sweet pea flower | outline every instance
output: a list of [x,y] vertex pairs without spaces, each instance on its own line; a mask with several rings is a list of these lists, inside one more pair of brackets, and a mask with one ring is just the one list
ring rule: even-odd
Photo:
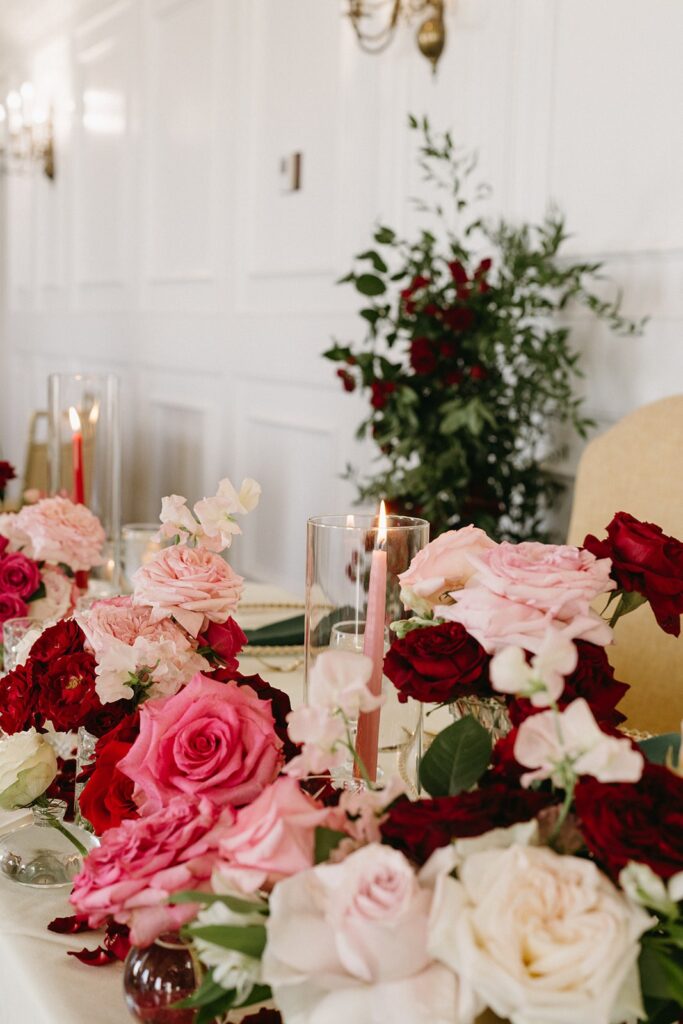
[[220,480],[216,496],[206,497],[195,503],[192,513],[187,506],[187,498],[175,494],[162,498],[160,539],[179,538],[180,542],[200,547],[219,553],[230,546],[234,535],[242,533],[234,518],[236,514],[246,514],[255,508],[260,498],[261,486],[251,478],[244,479],[238,493],[228,477]]
[[371,659],[365,655],[350,651],[330,650],[319,654],[311,670],[309,704],[314,707],[328,708],[332,711],[339,709],[348,719],[355,720],[360,712],[370,712],[381,706],[385,698],[381,695],[373,696],[367,685],[372,674],[373,664]]
[[159,534],[159,539],[171,539],[177,536],[182,541],[187,541],[191,539],[195,539],[199,531],[199,525],[187,505],[187,499],[179,495],[173,494],[162,498],[162,505],[160,517],[161,527]]
[[535,707],[546,707],[558,700],[564,688],[564,678],[575,670],[578,660],[577,648],[566,636],[551,627],[548,631],[537,654],[527,663],[525,653],[520,647],[511,646],[502,649],[493,658],[490,665],[490,678],[492,685],[497,691],[529,698]]
[[346,728],[344,722],[327,708],[304,706],[292,710],[287,717],[288,731],[291,740],[295,743],[303,744],[301,753],[290,760],[282,769],[284,773],[295,778],[303,778],[308,775],[318,775],[338,768],[345,763],[347,753],[343,745],[346,737]]
[[534,770],[523,775],[521,779],[522,785],[527,787],[535,781],[551,778],[556,785],[567,788],[567,771],[574,777],[589,775],[604,783],[617,782],[635,783],[641,778],[644,762],[642,753],[633,749],[629,740],[608,735],[601,731],[588,704],[582,697],[567,706],[562,712],[546,711],[529,717],[520,724],[514,747],[514,758],[521,764]]
[[631,898],[633,902],[657,911],[667,917],[676,917],[678,913],[677,902],[683,898],[683,871],[669,878],[668,883],[664,882],[648,865],[631,861],[619,874],[619,884],[623,891]]

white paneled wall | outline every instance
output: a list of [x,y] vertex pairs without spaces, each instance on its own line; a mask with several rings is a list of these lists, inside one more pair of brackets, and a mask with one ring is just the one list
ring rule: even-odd
[[[50,370],[115,369],[124,381],[125,520],[154,517],[161,495],[171,489],[195,497],[211,489],[221,475],[254,475],[264,484],[264,500],[234,552],[243,571],[302,590],[305,517],[349,507],[353,488],[339,477],[347,462],[369,458],[353,439],[363,401],[338,389],[333,367],[319,357],[331,338],[359,337],[353,296],[334,284],[379,218],[409,230],[417,218],[405,199],[421,191],[406,125],[407,112],[428,113],[436,126],[451,127],[464,146],[480,148],[482,173],[495,185],[492,212],[537,218],[553,198],[567,211],[574,254],[607,259],[632,314],[652,316],[642,340],[615,340],[583,318],[576,318],[576,341],[585,353],[587,407],[603,426],[646,401],[683,389],[683,142],[678,126],[683,89],[683,3],[671,0],[454,0],[448,14],[449,42],[435,79],[405,31],[380,58],[360,54],[339,0],[101,0],[64,5],[65,17],[23,25],[22,40],[0,56],[0,87],[31,76],[42,100],[54,106],[57,134],[57,179],[11,176],[0,185],[4,262],[2,454],[22,464],[29,410],[44,406],[45,378]],[[280,161],[295,152],[303,153],[302,190],[284,190]]]

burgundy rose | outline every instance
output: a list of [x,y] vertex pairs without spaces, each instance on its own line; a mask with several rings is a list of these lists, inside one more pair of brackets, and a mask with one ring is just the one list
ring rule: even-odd
[[26,616],[29,612],[26,604],[18,595],[11,593],[0,593],[0,625],[9,619]]
[[198,638],[200,648],[209,648],[208,657],[218,661],[229,671],[234,672],[238,669],[237,657],[247,642],[247,638],[244,632],[233,618],[229,617],[225,623],[220,624],[211,622],[206,630]]
[[66,820],[73,821],[74,813],[75,787],[76,775],[76,761],[75,757],[65,759],[57,757],[58,769],[57,775],[46,792],[46,795],[50,798],[62,800],[67,804],[67,809],[65,814]]
[[416,374],[424,375],[433,373],[436,368],[437,362],[433,344],[428,338],[420,337],[412,340],[410,347],[410,362]]
[[450,359],[456,358],[458,356],[460,349],[459,343],[455,340],[446,338],[441,341],[439,346],[440,352],[443,358]]
[[356,387],[356,382],[354,376],[346,370],[342,368],[336,370],[337,376],[341,379],[345,392],[353,392]]
[[129,717],[135,706],[133,700],[119,700],[102,704],[95,692],[93,701],[84,714],[82,724],[92,735],[100,738],[109,735],[121,722]]
[[24,730],[35,724],[34,715],[36,700],[36,692],[29,668],[25,666],[20,666],[0,679],[0,729],[8,734],[13,734]]
[[447,264],[452,277],[457,286],[462,286],[468,283],[468,276],[466,270],[460,260],[455,260]]
[[402,290],[401,290],[400,294],[403,299],[409,299],[414,295],[416,291],[420,290],[430,283],[430,279],[421,275],[417,275],[412,280],[409,286]]
[[66,654],[80,653],[84,651],[85,636],[79,625],[73,619],[61,620],[53,626],[46,628],[31,649],[31,662],[50,663],[56,658]]
[[471,379],[480,381],[485,380],[488,376],[488,372],[485,367],[480,364],[476,364],[470,368],[469,373]]
[[[275,732],[283,742],[283,753],[286,762],[301,752],[298,745],[294,744],[289,737],[287,730],[287,717],[292,709],[288,694],[264,680],[257,674],[246,676],[236,672],[229,677],[241,686],[245,685],[252,688],[261,700],[271,701],[271,710],[275,725]],[[223,670],[212,674],[211,678],[221,681],[229,682],[227,670]]]
[[40,664],[33,667],[34,678],[39,688],[38,707],[45,718],[50,720],[58,731],[73,731],[83,724],[89,712],[99,704],[95,688],[95,657],[86,652],[60,656],[48,664]]
[[93,770],[81,793],[79,804],[84,817],[91,823],[96,833],[100,835],[109,828],[117,826],[124,820],[138,816],[138,809],[133,799],[134,781],[118,770],[118,764],[130,750],[132,743],[111,740],[106,743],[99,742]]
[[371,383],[371,405],[376,409],[380,410],[386,405],[387,395],[396,391],[396,385],[394,381],[376,380]]
[[12,464],[4,460],[0,460],[0,498],[4,496],[4,492],[9,481],[16,478],[16,472]]
[[440,797],[412,801],[403,796],[393,804],[381,828],[384,842],[401,851],[414,861],[423,864],[435,850],[450,843],[453,839],[479,836],[492,829],[505,827],[534,818],[553,799],[544,793],[499,784],[490,787],[460,794],[453,797]]
[[405,703],[410,696],[422,702],[435,703],[447,702],[468,695],[493,693],[488,678],[489,657],[479,643],[458,623],[447,623],[412,630],[403,638],[394,641],[385,658],[383,670],[399,691],[399,700]]
[[462,372],[458,371],[453,371],[446,374],[445,381],[449,386],[458,386],[462,383],[463,377]]
[[466,331],[472,325],[474,318],[474,313],[470,308],[462,306],[456,306],[442,312],[442,318],[445,324],[453,331],[457,333]]
[[0,562],[0,592],[12,593],[21,598],[27,599],[36,592],[40,584],[40,573],[37,563],[19,552],[7,554]]
[[646,762],[642,778],[635,784],[619,783],[603,784],[592,778],[583,778],[575,790],[575,806],[587,847],[609,875],[616,880],[620,871],[630,861],[646,864],[664,880],[683,870],[683,779],[667,768]]
[[601,541],[592,535],[586,536],[583,546],[598,558],[609,558],[612,562],[611,575],[621,591],[640,594],[649,601],[658,623],[664,631],[676,636],[680,635],[680,617],[683,612],[683,543],[676,538],[666,535],[658,525],[640,521],[628,513],[618,512],[607,527],[607,538]]
[[261,1008],[258,1012],[254,1013],[242,1018],[242,1024],[282,1024],[282,1018],[279,1010],[265,1008]]
[[[584,698],[590,706],[595,718],[601,725],[616,726],[625,720],[626,716],[617,710],[617,706],[629,688],[628,684],[619,681],[614,678],[614,670],[610,664],[604,648],[585,641],[580,640],[575,642],[578,654],[578,663],[573,673],[566,677],[564,689],[559,701],[560,707],[564,707],[577,698]],[[518,724],[527,717],[544,709],[535,707],[527,700],[519,699],[511,702],[509,711],[513,723]]]

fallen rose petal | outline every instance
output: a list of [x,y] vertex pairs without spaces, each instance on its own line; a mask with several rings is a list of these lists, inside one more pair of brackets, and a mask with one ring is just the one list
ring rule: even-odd
[[86,915],[75,914],[70,916],[61,917],[57,917],[50,922],[47,927],[50,931],[61,934],[75,934],[86,931],[92,930],[88,924]]
[[99,945],[96,949],[92,950],[84,948],[79,951],[67,951],[67,955],[73,956],[85,965],[96,967],[105,966],[113,962],[117,959],[116,955],[103,947]]

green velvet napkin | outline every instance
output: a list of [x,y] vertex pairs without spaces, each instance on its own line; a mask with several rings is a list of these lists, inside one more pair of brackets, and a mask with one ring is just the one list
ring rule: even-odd
[[301,614],[262,627],[257,629],[245,631],[249,645],[258,646],[299,646],[304,644],[304,636],[305,616]]

